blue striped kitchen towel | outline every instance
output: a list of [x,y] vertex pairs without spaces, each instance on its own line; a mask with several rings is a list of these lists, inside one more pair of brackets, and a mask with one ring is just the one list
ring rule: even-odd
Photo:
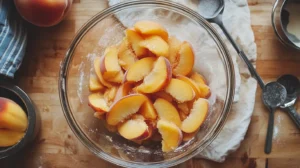
[[27,32],[22,20],[14,6],[13,0],[0,0],[0,74],[9,77],[13,78],[15,73],[18,69],[21,64],[25,51],[27,40]]

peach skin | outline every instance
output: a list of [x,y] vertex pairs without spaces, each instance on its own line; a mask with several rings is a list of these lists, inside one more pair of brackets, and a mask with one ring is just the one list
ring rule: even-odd
[[8,129],[14,131],[24,132],[27,129],[28,125],[28,119],[26,114],[24,111],[18,104],[11,100],[6,98],[0,97],[0,129]]

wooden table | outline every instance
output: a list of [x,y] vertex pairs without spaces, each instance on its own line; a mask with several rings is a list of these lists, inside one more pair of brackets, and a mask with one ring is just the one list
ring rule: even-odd
[[[42,121],[42,125],[40,134],[33,145],[29,147],[23,157],[19,158],[16,167],[35,168],[58,168],[117,167],[109,163],[98,158],[88,151],[76,138],[70,129],[63,115],[59,100],[57,84],[59,67],[69,44],[76,32],[81,26],[85,22],[96,13],[107,7],[106,0],[75,0],[72,10],[67,17],[65,21],[55,27],[47,28],[40,28],[29,26],[29,41],[26,56],[23,64],[16,77],[18,83],[30,96],[36,104],[41,114]],[[299,167],[300,163],[300,133],[289,118],[286,113],[280,111],[276,111],[275,116],[275,128],[272,153],[269,155],[264,154],[264,146],[267,126],[268,114],[261,101],[261,91],[258,87],[255,107],[250,126],[245,138],[238,150],[230,155],[224,163],[216,163],[201,159],[192,159],[176,167],[206,168],[215,167],[225,168],[242,167],[265,167],[267,164],[269,168],[291,167]],[[259,73],[265,81],[271,81],[283,74],[293,74],[300,77],[300,52],[293,51],[282,46],[276,38],[272,28],[270,18],[272,5],[274,0],[248,0],[251,12],[252,27],[254,31],[258,52],[258,59],[256,63],[257,69]],[[0,167],[12,167],[8,161],[1,161]]]

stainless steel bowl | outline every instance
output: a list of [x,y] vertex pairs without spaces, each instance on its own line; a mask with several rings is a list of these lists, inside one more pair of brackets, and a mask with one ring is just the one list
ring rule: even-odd
[[[289,7],[299,5],[300,8],[300,0],[276,0],[273,7],[272,12],[271,18],[273,27],[276,35],[280,41],[282,43],[286,46],[288,46],[298,50],[300,50],[300,39],[295,36],[294,34],[289,32],[288,29],[288,25],[291,21],[290,19],[292,14],[294,17],[296,14],[289,11]],[[300,21],[300,15],[298,16],[298,14],[297,16]],[[299,25],[299,29],[300,31],[300,27]]]

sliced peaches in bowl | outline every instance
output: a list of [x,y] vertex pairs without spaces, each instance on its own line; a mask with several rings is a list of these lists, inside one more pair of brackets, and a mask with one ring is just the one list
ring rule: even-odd
[[[205,78],[197,72],[193,71],[195,56],[191,44],[185,41],[182,42],[174,36],[169,36],[168,32],[160,25],[151,21],[140,21],[135,24],[134,28],[125,30],[126,37],[118,45],[107,47],[102,57],[97,57],[94,62],[94,69],[96,76],[90,76],[89,86],[91,93],[88,98],[90,107],[95,111],[94,116],[105,121],[106,128],[112,132],[117,133],[122,137],[138,144],[148,143],[153,140],[157,140],[161,141],[162,151],[167,152],[173,151],[183,143],[191,140],[199,131],[207,116],[209,109],[209,104],[207,99],[211,93]],[[154,138],[158,136],[161,138]]]

